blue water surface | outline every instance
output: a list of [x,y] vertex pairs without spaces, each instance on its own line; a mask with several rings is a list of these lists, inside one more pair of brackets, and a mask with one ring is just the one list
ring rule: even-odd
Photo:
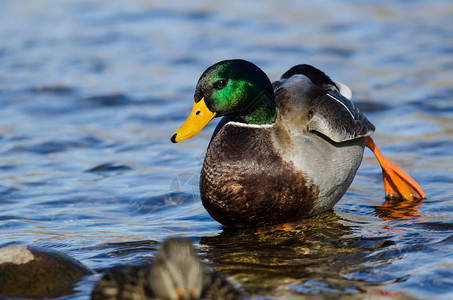
[[[140,263],[153,257],[160,241],[170,237],[182,236],[191,238],[206,263],[227,276],[250,298],[267,299],[333,298],[362,299],[453,299],[453,7],[450,1],[252,1],[78,1],[25,0],[0,2],[0,246],[35,245],[57,249],[75,258],[100,273],[82,278],[62,299],[86,299],[104,270],[117,265]],[[348,84],[353,89],[355,101],[377,128],[374,138],[383,153],[417,180],[429,198],[413,203],[385,201],[380,168],[369,150],[351,187],[333,211],[301,222],[297,230],[289,231],[268,228],[229,231],[212,219],[200,204],[198,181],[206,147],[215,124],[210,124],[194,138],[175,145],[168,140],[190,111],[194,88],[201,73],[214,62],[229,58],[244,58],[257,64],[274,80],[294,64],[309,63],[322,69],[335,80]]]

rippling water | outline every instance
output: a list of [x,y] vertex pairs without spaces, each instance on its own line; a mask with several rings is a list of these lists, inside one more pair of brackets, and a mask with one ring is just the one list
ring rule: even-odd
[[[358,1],[281,1],[277,4],[255,1],[126,1],[30,1],[0,1],[0,246],[33,244],[63,251],[99,272],[116,265],[141,262],[154,256],[157,243],[168,237],[183,236],[191,238],[208,264],[227,275],[249,295],[288,299],[332,297],[365,298],[452,298],[453,294],[453,86],[453,7],[449,1],[397,1],[368,4]],[[300,63],[313,64],[352,88],[357,102],[377,128],[374,138],[382,152],[414,177],[425,190],[429,198],[419,203],[384,202],[380,168],[369,150],[352,186],[333,211],[301,222],[289,230],[274,228],[228,231],[211,219],[199,201],[198,178],[206,147],[215,124],[211,124],[195,138],[176,145],[169,143],[169,137],[189,113],[196,81],[207,66],[226,58],[243,58],[256,62],[274,81],[291,66]],[[62,298],[87,298],[99,274],[83,278],[74,288],[74,294]]]

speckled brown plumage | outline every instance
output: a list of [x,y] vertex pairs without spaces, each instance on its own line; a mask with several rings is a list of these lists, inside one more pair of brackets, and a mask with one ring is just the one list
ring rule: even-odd
[[164,242],[152,264],[148,264],[137,266],[125,266],[117,267],[107,271],[105,275],[99,280],[92,292],[91,300],[150,300],[154,299],[165,300],[234,300],[239,299],[240,293],[223,275],[210,270],[200,262],[190,241],[182,238],[172,238]]
[[238,227],[264,225],[298,220],[308,215],[319,192],[318,187],[308,183],[304,173],[297,170],[291,162],[284,161],[276,151],[272,143],[270,128],[260,128],[233,126],[228,124],[222,128],[212,141],[208,149],[202,170],[200,186],[203,205],[214,219],[227,226]]
[[149,275],[150,265],[144,265],[142,266],[123,266],[111,269],[100,279],[92,292],[91,300],[104,300],[149,299],[156,298],[149,283]]

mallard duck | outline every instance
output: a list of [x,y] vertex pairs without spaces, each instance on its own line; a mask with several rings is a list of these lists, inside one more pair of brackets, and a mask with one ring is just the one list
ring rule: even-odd
[[200,189],[202,203],[212,217],[223,225],[233,227],[260,226],[272,224],[292,222],[330,210],[343,196],[353,180],[362,160],[365,144],[377,155],[383,169],[387,196],[395,196],[423,198],[424,194],[418,185],[400,169],[387,161],[378,151],[370,137],[375,127],[348,98],[350,90],[334,82],[323,72],[309,65],[298,65],[285,72],[281,78],[272,84],[266,74],[253,63],[239,59],[218,62],[203,72],[196,86],[193,108],[188,118],[172,136],[171,141],[175,143],[193,137],[214,117],[223,117],[216,128],[209,144],[201,172]]
[[108,271],[97,284],[92,293],[92,300],[148,300],[152,299],[169,300],[194,300],[198,299],[215,300],[232,300],[239,299],[240,293],[233,285],[220,274],[209,270],[197,257],[190,241],[183,238],[173,238],[164,241],[152,263],[147,265],[118,267]]

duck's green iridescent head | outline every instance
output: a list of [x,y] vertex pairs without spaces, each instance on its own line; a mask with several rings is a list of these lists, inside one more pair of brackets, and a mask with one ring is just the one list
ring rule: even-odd
[[194,97],[194,106],[188,118],[174,134],[171,138],[171,142],[178,142],[196,135],[207,123],[215,117],[222,116],[228,116],[234,121],[252,124],[270,124],[274,122],[276,117],[275,104],[272,85],[268,77],[262,70],[252,63],[244,60],[236,59],[234,60],[227,60],[219,62],[210,67],[203,73],[198,81]]

